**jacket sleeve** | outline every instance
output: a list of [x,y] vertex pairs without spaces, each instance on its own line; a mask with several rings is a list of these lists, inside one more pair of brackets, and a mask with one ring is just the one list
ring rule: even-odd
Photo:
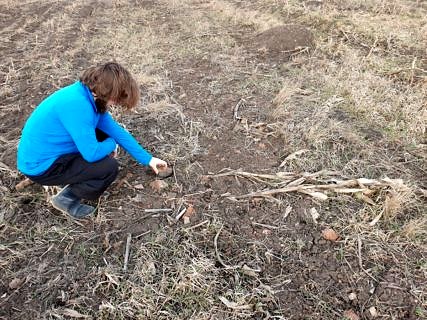
[[112,137],[100,142],[96,139],[95,130],[96,123],[91,110],[87,109],[88,105],[80,103],[76,103],[69,107],[61,108],[61,112],[58,112],[59,119],[72,138],[78,150],[86,161],[91,162],[95,162],[101,160],[115,150],[116,143]]
[[141,164],[147,166],[152,158],[152,155],[144,149],[128,131],[121,126],[112,118],[111,114],[107,112],[101,115],[98,123],[97,127],[111,137],[125,150],[137,161]]

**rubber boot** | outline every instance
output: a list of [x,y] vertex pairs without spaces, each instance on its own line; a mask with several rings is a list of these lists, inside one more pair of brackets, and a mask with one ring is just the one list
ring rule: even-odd
[[80,203],[81,199],[73,194],[70,187],[66,186],[56,195],[52,197],[51,202],[54,208],[62,212],[70,215],[74,218],[80,219],[85,217],[95,212],[96,209],[94,207]]

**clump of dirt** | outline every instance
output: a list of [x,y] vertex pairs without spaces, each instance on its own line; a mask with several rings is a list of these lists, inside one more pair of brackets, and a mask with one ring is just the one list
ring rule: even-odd
[[314,44],[314,37],[312,31],[301,25],[297,25],[292,24],[288,25],[276,26],[256,35],[251,41],[250,46],[258,52],[267,57],[276,57],[280,56],[286,58],[290,56],[293,53],[313,48]]

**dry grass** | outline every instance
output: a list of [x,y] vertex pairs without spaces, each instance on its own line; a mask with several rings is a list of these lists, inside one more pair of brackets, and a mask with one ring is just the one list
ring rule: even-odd
[[[427,272],[425,195],[426,183],[426,45],[427,8],[421,1],[260,1],[174,1],[119,1],[96,3],[55,1],[42,3],[9,1],[0,1],[6,12],[0,17],[17,17],[2,25],[0,46],[4,58],[0,65],[1,130],[0,183],[0,319],[71,319],[341,319],[346,309],[353,309],[363,319],[369,319],[369,307],[375,307],[381,319],[425,318],[427,314]],[[86,221],[73,221],[49,208],[44,190],[34,185],[18,193],[13,189],[22,177],[15,169],[15,150],[23,120],[45,95],[77,78],[88,65],[113,59],[123,63],[134,74],[142,89],[141,104],[135,113],[123,115],[116,109],[113,114],[151,151],[175,165],[175,174],[164,193],[156,193],[147,186],[151,179],[125,155],[120,158],[123,174],[101,202],[98,216]],[[340,192],[329,193],[326,202],[305,194],[276,193],[274,197],[258,197],[283,186],[283,180],[264,180],[282,171],[295,172],[293,183],[317,185],[316,179],[300,180],[302,172],[333,171],[337,174],[320,181],[327,186],[357,178],[382,179],[403,179],[404,188],[388,185],[349,194]],[[293,54],[289,59],[268,60],[251,48],[251,39],[260,32],[291,21],[311,28],[317,42],[313,51]],[[175,220],[176,214],[191,204],[196,210],[189,226]],[[210,181],[203,176],[228,167],[250,175],[226,175]],[[320,236],[325,228],[332,228],[341,236],[337,242],[328,242]],[[127,234],[132,234],[128,266],[124,272]],[[145,209],[171,209],[149,214]],[[250,194],[249,198],[230,197]]]

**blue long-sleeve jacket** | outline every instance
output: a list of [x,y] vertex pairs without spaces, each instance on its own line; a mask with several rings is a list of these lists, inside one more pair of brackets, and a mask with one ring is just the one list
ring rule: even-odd
[[[80,82],[76,82],[57,91],[45,99],[33,112],[28,119],[23,129],[17,152],[17,167],[23,174],[33,176],[41,175],[52,165],[54,161],[62,155],[72,153],[80,153],[87,162],[95,162],[109,155],[115,148],[117,143],[141,164],[148,165],[153,156],[142,148],[129,132],[119,125],[108,112],[102,114],[97,112],[93,96],[87,86]],[[96,138],[95,131],[98,127],[110,137],[100,143]]]

